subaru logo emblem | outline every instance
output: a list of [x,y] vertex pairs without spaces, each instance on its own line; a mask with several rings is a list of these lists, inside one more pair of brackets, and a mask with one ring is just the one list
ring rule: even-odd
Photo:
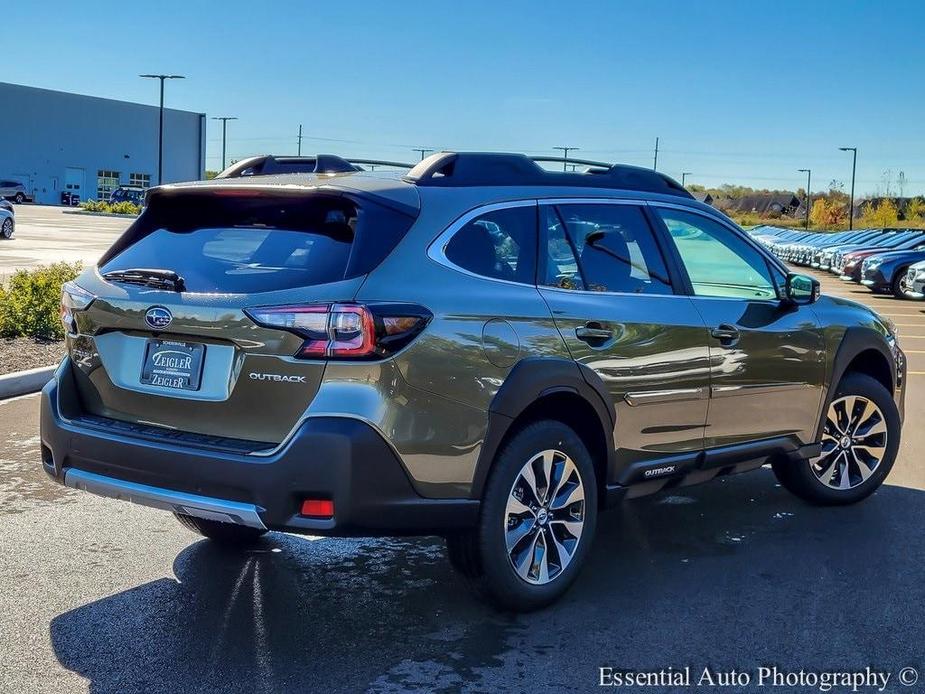
[[147,325],[153,329],[158,330],[164,329],[171,323],[173,316],[169,309],[159,306],[155,306],[148,309],[145,315],[145,321]]

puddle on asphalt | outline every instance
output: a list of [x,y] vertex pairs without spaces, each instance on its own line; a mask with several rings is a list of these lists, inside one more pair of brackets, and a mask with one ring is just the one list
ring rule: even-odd
[[77,492],[54,482],[47,477],[41,466],[40,438],[32,432],[28,433],[12,429],[0,441],[0,516],[21,513],[41,505],[52,503],[76,502]]

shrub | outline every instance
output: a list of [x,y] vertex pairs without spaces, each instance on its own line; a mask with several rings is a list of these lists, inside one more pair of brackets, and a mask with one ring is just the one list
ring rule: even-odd
[[122,214],[129,214],[136,215],[140,213],[140,207],[129,201],[124,201],[113,204],[109,204],[109,211],[113,213]]
[[140,212],[140,207],[129,201],[124,201],[116,203],[110,203],[101,201],[91,200],[80,203],[80,207],[86,211],[91,212],[100,212],[109,213],[138,215]]
[[79,263],[71,264],[63,262],[30,270],[18,270],[0,289],[0,337],[30,337],[40,339],[63,339],[64,333],[59,317],[59,310],[62,284],[77,277],[81,268]]

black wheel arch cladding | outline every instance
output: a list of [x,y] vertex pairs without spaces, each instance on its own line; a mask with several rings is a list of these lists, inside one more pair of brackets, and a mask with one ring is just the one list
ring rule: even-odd
[[[890,384],[882,384],[891,393],[897,382],[897,371],[895,361],[888,345],[883,336],[872,328],[861,326],[850,326],[844,333],[833,361],[829,384],[820,413],[816,439],[820,439],[824,423],[824,415],[835,396],[837,389],[843,378],[857,358],[866,352],[873,351],[880,355],[889,368]],[[873,374],[868,374],[873,376],[882,383],[881,379]]]
[[561,394],[576,396],[584,400],[595,413],[605,442],[606,464],[605,477],[609,476],[614,464],[614,449],[613,434],[616,418],[615,410],[606,387],[600,378],[593,370],[570,359],[554,357],[531,357],[519,361],[511,371],[492,401],[489,412],[487,433],[477,463],[470,496],[474,498],[481,498],[493,462],[500,447],[518,418],[540,400]]

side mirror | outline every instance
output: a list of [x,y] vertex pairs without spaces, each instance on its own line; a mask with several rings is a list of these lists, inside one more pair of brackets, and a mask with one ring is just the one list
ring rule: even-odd
[[819,281],[809,276],[797,274],[789,274],[786,280],[785,293],[787,301],[796,305],[805,305],[814,303],[819,297],[821,293],[821,287]]

